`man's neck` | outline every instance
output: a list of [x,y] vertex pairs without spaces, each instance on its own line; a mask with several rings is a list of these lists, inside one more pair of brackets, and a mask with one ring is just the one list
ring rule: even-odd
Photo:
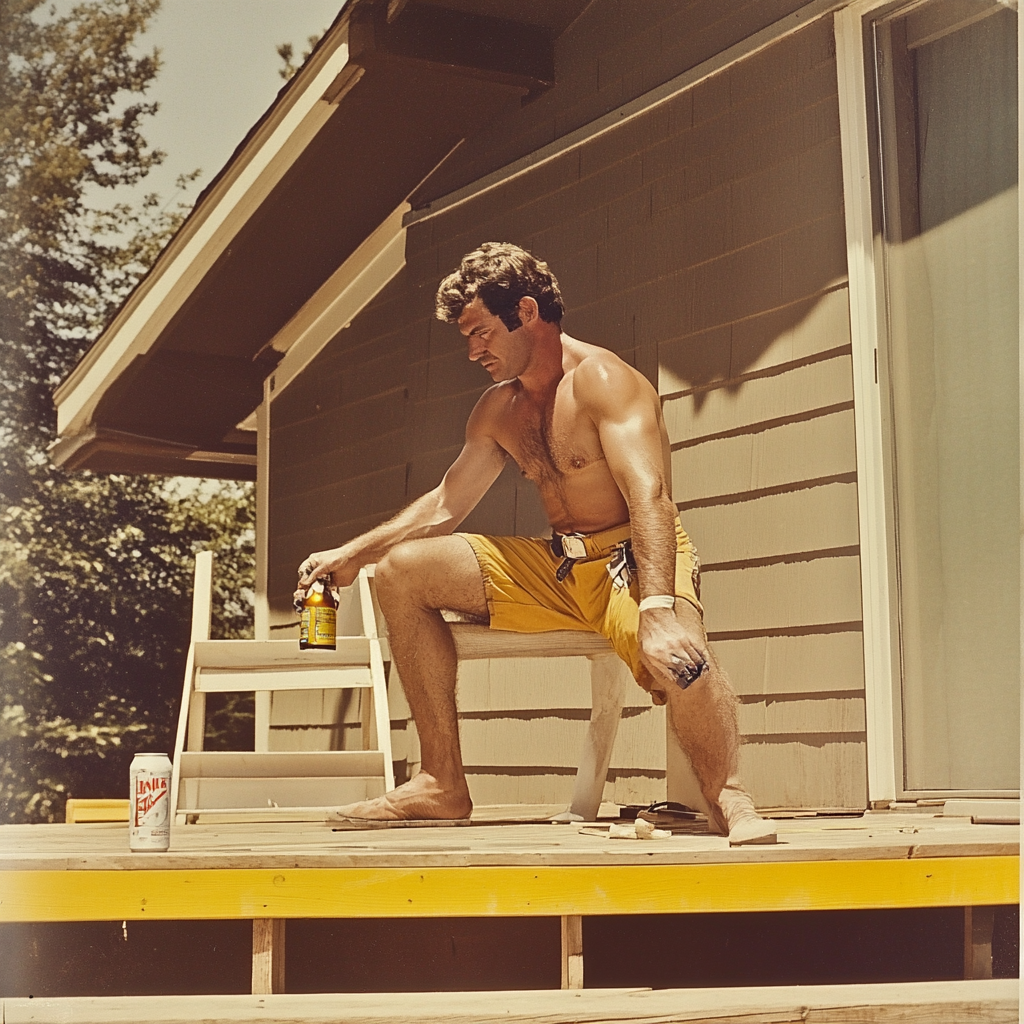
[[536,332],[529,366],[518,378],[523,391],[534,400],[541,400],[552,392],[564,375],[564,357],[563,338],[568,340],[568,336],[562,334],[558,325],[541,322]]

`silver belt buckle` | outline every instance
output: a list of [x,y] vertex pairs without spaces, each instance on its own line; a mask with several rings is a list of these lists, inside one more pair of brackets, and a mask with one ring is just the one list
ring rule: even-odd
[[585,542],[582,536],[574,534],[570,535],[562,535],[562,548],[565,557],[575,560],[585,559],[587,555]]

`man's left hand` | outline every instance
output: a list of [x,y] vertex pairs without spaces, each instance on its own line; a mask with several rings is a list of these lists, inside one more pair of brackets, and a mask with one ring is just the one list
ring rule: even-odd
[[641,659],[654,676],[666,682],[674,683],[685,689],[707,669],[709,656],[702,632],[696,632],[680,622],[671,609],[648,609],[640,614],[638,637]]

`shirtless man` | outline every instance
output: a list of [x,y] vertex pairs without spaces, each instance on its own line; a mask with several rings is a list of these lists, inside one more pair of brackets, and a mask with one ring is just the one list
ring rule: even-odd
[[[670,448],[657,394],[647,380],[610,351],[575,339],[560,331],[563,307],[557,283],[544,262],[508,243],[485,243],[442,282],[437,295],[438,319],[456,323],[467,340],[469,359],[479,363],[494,381],[469,416],[464,447],[440,484],[385,523],[339,547],[311,554],[300,567],[299,594],[324,575],[336,586],[350,585],[361,567],[375,562],[377,594],[388,624],[390,645],[420,736],[423,768],[413,779],[382,797],[341,808],[338,814],[355,819],[461,819],[469,816],[472,805],[461,759],[455,696],[457,659],[452,636],[441,608],[488,619],[492,628],[525,632],[572,628],[603,632],[657,704],[667,703],[670,720],[712,810],[710,826],[736,843],[773,841],[774,827],[759,817],[736,775],[738,739],[736,697],[707,644],[699,598],[699,564],[672,502]],[[538,487],[555,539],[495,538],[453,533],[499,476],[509,456]]]

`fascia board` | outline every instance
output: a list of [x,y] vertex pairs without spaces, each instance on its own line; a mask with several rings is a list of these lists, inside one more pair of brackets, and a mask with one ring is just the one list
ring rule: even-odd
[[406,230],[401,223],[411,206],[404,201],[374,230],[269,343],[269,347],[286,354],[271,377],[271,397],[276,398],[309,364],[338,332],[348,325],[370,301],[385,287],[404,266]]
[[73,433],[85,427],[104,392],[132,360],[148,351],[170,320],[239,231],[334,112],[338,97],[332,96],[333,103],[323,99],[349,62],[347,19],[336,26],[290,89],[286,90],[177,235],[95,345],[54,394],[58,417],[58,434]]

